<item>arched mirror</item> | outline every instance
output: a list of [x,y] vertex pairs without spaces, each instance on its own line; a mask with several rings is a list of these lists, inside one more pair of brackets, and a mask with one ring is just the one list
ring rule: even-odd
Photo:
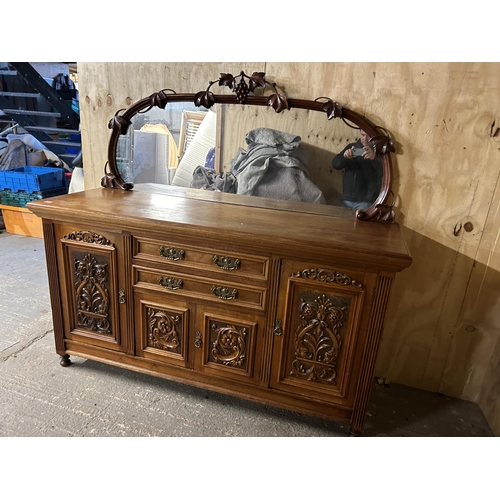
[[[274,200],[275,206],[294,211],[316,211],[325,215],[337,213],[339,207],[353,211],[360,220],[394,221],[394,212],[387,202],[391,188],[391,152],[395,151],[391,135],[359,114],[326,97],[309,100],[289,98],[275,84],[265,80],[265,73],[254,73],[250,76],[242,72],[237,76],[222,74],[218,80],[209,82],[208,89],[192,94],[178,94],[169,89],[159,91],[118,112],[108,125],[112,130],[108,152],[108,163],[102,183],[103,187],[129,189],[143,183],[157,183],[183,189],[222,192],[221,201],[255,204],[260,200]],[[213,88],[216,84],[229,88],[232,94],[215,94]]]

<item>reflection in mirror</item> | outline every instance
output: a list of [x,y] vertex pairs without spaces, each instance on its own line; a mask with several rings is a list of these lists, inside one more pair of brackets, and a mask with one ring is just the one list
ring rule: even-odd
[[334,169],[343,171],[342,192],[342,205],[359,210],[367,210],[376,200],[381,190],[383,173],[383,166],[380,157],[376,157],[375,153],[369,142],[369,137],[364,130],[360,130],[358,139],[354,142],[349,143],[345,148],[333,158],[332,165]]
[[324,113],[305,109],[286,110],[279,114],[269,107],[218,104],[207,110],[186,102],[169,104],[165,109],[151,108],[147,112],[134,115],[127,133],[119,138],[117,150],[117,164],[125,181],[136,184],[149,182],[277,199],[343,206],[365,210],[375,201],[381,189],[383,167],[381,159],[375,156],[364,132],[342,120],[327,120]]
[[197,127],[189,141],[185,146],[185,151],[177,167],[171,180],[171,184],[175,186],[203,188],[204,184],[197,185],[196,182],[202,172],[207,176],[216,172],[216,165],[218,162],[218,155],[216,147],[218,106],[213,106],[211,109],[203,113]]
[[[118,171],[124,180],[133,184],[148,183],[171,184],[173,178],[177,169],[185,160],[185,156],[208,110],[196,107],[193,103],[172,103],[164,109],[154,107],[143,113],[138,113],[132,117],[130,126],[125,134],[119,137],[117,145],[116,158]],[[212,147],[216,143],[214,138]]]
[[[334,205],[348,205],[343,203],[343,175],[347,167],[335,168],[332,160],[349,145],[355,143],[360,135],[359,129],[341,120],[327,120],[324,113],[312,110],[302,109],[285,110],[277,115],[272,108],[235,105],[226,105],[221,109],[222,133],[221,155],[223,171],[231,171],[235,166],[239,167],[242,162],[238,155],[246,155],[246,159],[254,157],[257,171],[259,162],[267,161],[272,167],[266,176],[259,177],[259,172],[253,177],[258,179],[257,186],[244,187],[245,194],[272,193],[261,183],[283,180],[286,186],[286,191],[280,190],[278,184],[273,192],[276,198],[289,199]],[[238,179],[252,176],[247,171],[244,175],[240,170]],[[279,132],[274,134],[261,132],[263,128]],[[285,168],[276,168],[277,162],[281,167],[290,166],[295,167],[287,172]],[[264,153],[259,158],[259,150]]]

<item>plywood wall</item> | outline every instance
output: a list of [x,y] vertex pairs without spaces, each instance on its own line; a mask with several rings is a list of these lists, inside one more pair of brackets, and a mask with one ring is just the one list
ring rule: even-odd
[[172,88],[183,93],[205,89],[209,80],[217,78],[220,72],[265,71],[270,80],[277,81],[290,97],[307,98],[327,96],[361,113],[394,133],[398,150],[393,160],[397,220],[401,225],[414,260],[413,265],[397,277],[376,368],[377,374],[399,383],[473,401],[479,403],[495,434],[500,435],[500,211],[500,63],[280,63],[78,63],[86,188],[98,186],[103,173],[109,134],[107,123],[117,110],[159,89]]

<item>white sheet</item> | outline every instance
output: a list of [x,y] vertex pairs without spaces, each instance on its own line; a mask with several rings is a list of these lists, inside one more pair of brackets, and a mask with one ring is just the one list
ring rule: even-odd
[[193,177],[193,173],[197,166],[204,166],[207,155],[210,149],[216,146],[216,113],[213,111],[208,111],[193,139],[187,149],[177,167],[176,172],[171,184],[176,186],[189,187]]

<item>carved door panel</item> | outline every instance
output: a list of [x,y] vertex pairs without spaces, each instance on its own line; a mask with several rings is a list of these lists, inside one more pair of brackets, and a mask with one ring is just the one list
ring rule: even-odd
[[125,268],[123,236],[108,231],[80,229],[60,225],[55,228],[58,241],[58,259],[61,263],[59,271],[62,293],[65,338],[115,350],[130,351],[131,347],[127,336],[121,329],[126,323],[126,302],[124,269]]
[[355,381],[353,376],[355,349],[359,334],[364,298],[366,292],[362,272],[354,277],[336,269],[315,267],[305,263],[286,261],[282,266],[273,351],[273,363],[271,375],[271,387],[349,406],[353,402]]
[[136,355],[168,364],[184,367],[193,367],[189,352],[194,348],[189,345],[189,332],[193,306],[183,301],[176,300],[161,294],[139,290],[134,290],[134,299],[136,344]]
[[195,350],[195,368],[205,373],[243,382],[253,383],[259,383],[261,375],[263,337],[265,318],[257,315],[206,307],[198,307],[196,318],[196,325],[194,342]]

